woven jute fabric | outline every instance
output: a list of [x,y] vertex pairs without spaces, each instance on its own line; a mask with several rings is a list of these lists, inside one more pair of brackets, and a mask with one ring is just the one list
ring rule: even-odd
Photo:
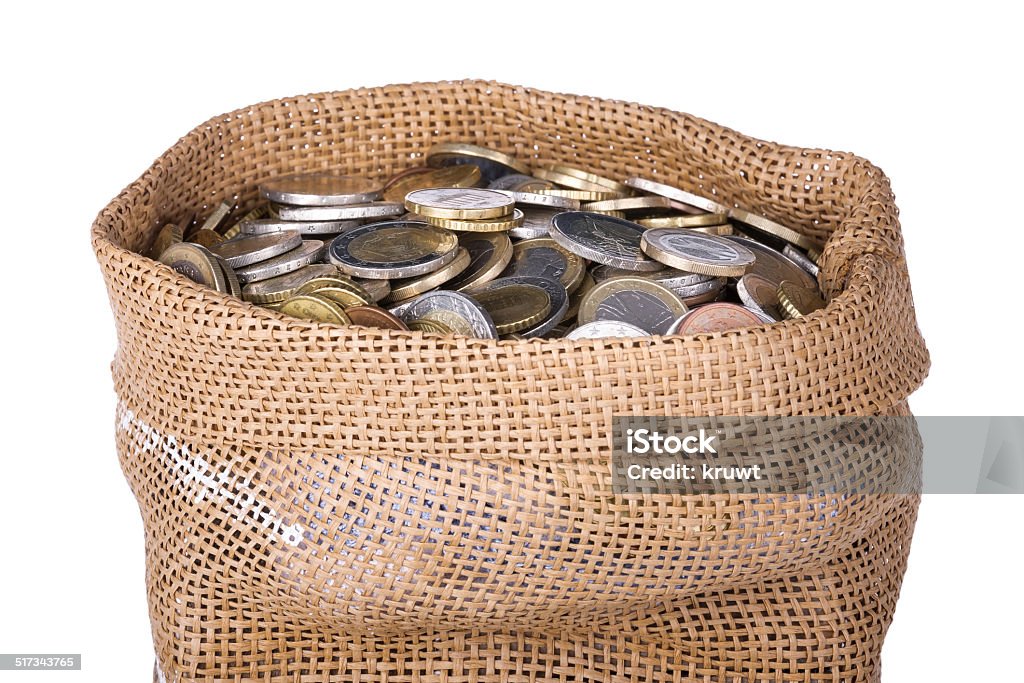
[[[98,214],[91,237],[109,291],[119,342],[112,369],[119,404],[116,427],[119,458],[145,521],[148,595],[158,678],[170,681],[340,681],[461,683],[511,681],[869,681],[879,679],[881,645],[897,600],[918,505],[916,496],[658,496],[632,501],[612,494],[609,465],[614,415],[907,415],[906,397],[923,381],[929,362],[915,319],[896,206],[885,174],[852,154],[766,143],[689,115],[636,104],[557,94],[490,82],[462,81],[371,88],[280,99],[215,117],[186,135]],[[643,339],[491,341],[309,323],[206,290],[141,255],[161,225],[230,201],[238,214],[257,203],[257,183],[271,175],[326,169],[379,178],[420,162],[430,145],[445,140],[477,143],[529,160],[574,164],[614,178],[642,175],[763,213],[825,243],[820,280],[830,304],[804,319],[712,335]]]

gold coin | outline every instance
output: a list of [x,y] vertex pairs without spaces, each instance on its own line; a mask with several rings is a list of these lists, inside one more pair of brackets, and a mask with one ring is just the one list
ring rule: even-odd
[[501,192],[478,188],[427,188],[413,191],[405,196],[405,207],[411,212],[427,217],[469,220],[481,220],[503,218],[513,213],[514,200]]
[[201,228],[190,237],[188,241],[198,244],[210,249],[219,245],[226,241],[222,235],[214,231]]
[[497,277],[508,265],[513,255],[512,243],[507,234],[503,233],[462,233],[459,237],[459,244],[469,253],[470,261],[466,269],[447,282],[446,288],[461,291],[486,283]]
[[181,242],[172,245],[162,253],[159,260],[190,280],[221,292],[228,292],[228,285],[224,272],[217,261],[217,257],[203,246],[185,242]]
[[592,185],[603,187],[612,191],[628,195],[632,193],[633,189],[624,184],[606,177],[574,167],[561,164],[549,164],[547,168],[554,172],[567,176],[575,177]]
[[296,295],[309,294],[316,294],[332,300],[340,304],[344,307],[373,304],[373,299],[365,289],[348,278],[340,276],[331,275],[314,278],[301,285],[295,293]]
[[807,255],[815,264],[820,266],[821,250],[818,248],[808,248]]
[[339,272],[335,266],[324,264],[311,264],[292,272],[287,273],[265,280],[245,285],[242,291],[242,298],[253,303],[261,304],[282,302],[297,292],[300,287],[314,278],[338,276]]
[[573,199],[582,202],[593,202],[621,198],[625,195],[608,190],[592,191],[556,188],[552,189],[537,190],[537,194],[561,197],[569,199]]
[[492,288],[485,285],[482,289],[472,290],[471,295],[491,316],[498,334],[510,334],[529,328],[544,319],[551,311],[551,297],[543,288],[525,283],[513,284],[503,284],[497,280]]
[[403,202],[407,194],[416,190],[441,187],[456,188],[468,188],[476,186],[479,182],[481,177],[480,168],[471,164],[462,164],[436,169],[428,169],[424,172],[407,175],[386,186],[383,192],[383,200],[393,202]]
[[161,227],[147,253],[152,259],[159,260],[161,255],[172,245],[183,241],[183,233],[181,228],[177,225],[173,223],[169,223]]
[[228,241],[236,237],[241,234],[241,222],[239,222],[226,229],[222,234],[225,241]]
[[605,186],[587,181],[572,175],[568,175],[555,171],[550,168],[538,167],[533,170],[533,175],[538,178],[552,182],[565,188],[569,188],[582,191],[607,191],[616,192]]
[[560,282],[565,288],[568,294],[572,294],[579,286],[585,274],[585,262],[580,256],[565,249],[551,238],[544,237],[519,241],[513,247],[513,254],[510,262],[503,273],[503,276],[531,276],[544,277]]
[[514,209],[513,214],[501,218],[488,220],[464,220],[430,217],[426,217],[426,222],[432,225],[458,232],[503,232],[522,225],[525,219],[525,215],[521,209]]
[[352,278],[352,282],[362,287],[374,302],[381,302],[390,292],[391,289],[389,280],[378,279]]
[[316,322],[329,323],[344,325],[350,324],[350,320],[345,313],[342,306],[334,301],[318,294],[303,294],[293,296],[281,304],[278,310],[283,313],[296,317]]
[[224,201],[221,201],[202,225],[200,229],[215,231],[222,225],[232,210],[232,205]]
[[626,218],[626,214],[624,211],[612,210],[602,210],[582,209],[590,213],[594,213],[599,214],[606,216],[624,219]]
[[[229,227],[221,233],[225,239],[230,239],[240,233],[240,228],[243,223],[250,222],[266,218],[269,214],[269,205],[262,204],[255,207],[243,215]],[[230,231],[231,235],[228,234]]]
[[665,216],[656,216],[636,219],[635,222],[647,228],[685,228],[708,227],[727,224],[728,216],[724,213],[709,213],[705,214],[696,214]]
[[741,209],[732,209],[729,214],[730,219],[759,231],[772,235],[806,250],[819,248],[819,244],[815,240],[796,231],[764,217]]
[[581,210],[593,212],[614,211],[629,211],[647,209],[672,209],[671,201],[666,198],[657,196],[644,196],[642,197],[629,197],[593,202],[582,205]]
[[735,234],[731,224],[722,224],[720,225],[687,228],[690,230],[706,234],[722,236]]
[[446,335],[454,334],[454,332],[450,327],[439,321],[427,319],[419,319],[407,323],[409,330]]
[[826,303],[818,294],[812,290],[789,281],[782,281],[779,285],[777,293],[780,306],[786,318],[801,318],[814,311],[825,307]]
[[436,144],[426,153],[427,164],[433,167],[444,167],[461,157],[472,157],[500,164],[520,174],[529,174],[530,170],[525,164],[513,157],[496,150],[465,143],[444,142]]
[[447,282],[465,270],[470,265],[471,259],[470,254],[464,247],[459,247],[455,259],[438,270],[423,276],[394,280],[391,284],[391,292],[385,300],[389,302],[400,302],[433,289]]

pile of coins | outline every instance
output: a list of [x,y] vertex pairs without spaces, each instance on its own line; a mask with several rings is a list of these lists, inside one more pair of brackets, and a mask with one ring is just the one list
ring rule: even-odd
[[825,305],[817,284],[819,245],[799,232],[757,214],[648,179],[633,176],[620,181],[562,164],[527,164],[501,152],[463,143],[440,143],[429,150],[425,166],[407,169],[384,182],[338,174],[322,173],[271,177],[259,186],[265,202],[229,224],[231,206],[222,202],[203,223],[165,224],[148,254],[196,282],[265,307],[308,320],[494,339],[631,337],[716,332],[805,316]]

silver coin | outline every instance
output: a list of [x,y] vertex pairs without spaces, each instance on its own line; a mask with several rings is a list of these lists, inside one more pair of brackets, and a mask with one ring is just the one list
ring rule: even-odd
[[690,285],[678,286],[673,286],[665,282],[660,282],[667,286],[685,300],[699,298],[703,296],[722,291],[727,283],[727,278],[723,277],[718,277],[705,281]]
[[755,254],[742,246],[730,242],[721,237],[705,234],[682,228],[652,228],[643,233],[643,246],[646,253],[653,256],[665,264],[691,272],[701,272],[714,275],[741,275],[755,262]]
[[755,273],[747,273],[738,280],[736,286],[737,295],[745,307],[769,319],[773,322],[778,322],[782,317],[778,307],[778,285],[767,279]]
[[300,234],[296,231],[281,232],[261,235],[239,236],[212,247],[211,251],[222,258],[233,268],[239,268],[267,260],[296,248],[301,244],[302,239]]
[[624,184],[639,190],[664,197],[672,201],[674,207],[684,211],[692,212],[695,210],[712,213],[729,213],[729,207],[704,197],[658,182],[638,177],[632,177],[625,180]]
[[[406,313],[416,301],[420,297],[418,296],[412,298],[409,300],[396,305],[388,309],[392,314],[404,321],[406,320]],[[412,321],[412,318],[408,319]]]
[[347,274],[372,279],[398,279],[428,274],[448,264],[457,257],[459,245],[457,237],[450,231],[421,222],[413,221],[388,221],[367,224],[348,231],[333,240],[328,251],[329,261]]
[[370,296],[375,303],[381,301],[390,294],[391,288],[389,280],[383,279],[375,279],[353,278],[354,282],[362,287]]
[[790,244],[785,244],[782,254],[791,260],[802,268],[813,277],[817,278],[820,270],[817,264],[802,252]]
[[641,239],[646,229],[630,221],[602,214],[582,212],[562,212],[552,219],[550,237],[567,250],[591,261],[635,272],[654,272],[662,269],[664,265],[646,256],[641,249]]
[[506,268],[512,257],[513,251],[511,242],[505,233],[473,233],[467,232],[459,235],[460,246],[466,249],[470,257],[470,263],[464,270],[446,283],[444,288],[457,291],[482,284],[494,279]]
[[666,267],[659,271],[647,273],[638,273],[627,270],[605,265],[599,265],[589,270],[597,283],[611,278],[632,275],[656,281],[672,289],[685,288],[708,283],[717,279],[713,276],[696,273],[692,273],[672,268]]
[[324,250],[324,243],[319,240],[304,240],[299,247],[271,259],[236,270],[236,274],[240,283],[244,285],[250,283],[268,279],[281,275],[292,272],[319,260]]
[[406,308],[396,307],[402,309],[400,318],[407,323],[420,319],[433,320],[444,324],[459,334],[482,339],[497,339],[498,335],[491,317],[483,307],[470,297],[461,293],[443,290],[425,293],[416,299]]
[[273,295],[281,295],[294,290],[313,278],[337,275],[338,271],[336,267],[326,265],[312,264],[280,276],[263,280],[246,285],[242,292],[242,297],[247,300],[255,298],[263,298]]
[[529,192],[502,190],[496,190],[504,194],[514,200],[517,205],[519,204],[543,208],[552,208],[564,210],[579,210],[581,205],[579,200],[553,195],[547,195]]
[[332,206],[371,203],[381,197],[381,189],[376,182],[364,178],[324,173],[311,173],[291,175],[269,178],[260,184],[260,191],[264,197],[277,203],[304,206]]
[[240,223],[240,232],[245,235],[257,235],[274,233],[292,230],[297,231],[302,235],[336,235],[363,224],[364,220],[360,219],[341,221],[285,221],[273,219],[260,219]]
[[488,189],[497,190],[504,190],[512,192],[529,192],[530,188],[553,187],[552,183],[528,175],[515,173],[514,174],[506,175],[496,179],[488,185]]
[[301,206],[281,205],[278,209],[278,218],[287,221],[343,221],[373,218],[385,218],[405,214],[405,207],[401,203],[389,202],[375,202],[373,203],[344,205],[340,206]]
[[508,232],[509,237],[519,239],[530,239],[549,236],[551,221],[554,216],[562,211],[557,209],[527,208],[523,210],[524,220],[521,226],[511,228]]
[[682,324],[687,317],[693,314],[696,309],[691,309],[673,321],[665,333],[666,336],[673,335],[677,335]]
[[238,298],[242,298],[242,287],[233,268],[228,264],[226,260],[215,254],[213,255],[224,274],[227,285],[227,289],[226,293]]
[[628,276],[604,281],[589,291],[581,303],[578,319],[581,324],[598,320],[613,320],[631,323],[653,334],[665,334],[673,321],[689,309],[678,295],[663,285],[642,278]]
[[649,332],[633,324],[615,320],[597,320],[582,325],[565,335],[565,339],[585,339],[608,338],[639,337],[652,336]]
[[759,275],[777,286],[783,281],[788,280],[814,291],[818,290],[817,281],[795,263],[778,251],[751,238],[740,236],[725,236],[721,238],[742,246],[754,253],[756,260],[747,272]]
[[778,322],[782,319],[781,317],[777,318],[767,314],[761,311],[745,306],[745,308],[757,317],[762,323],[769,324],[773,324]]
[[546,317],[531,327],[520,331],[516,334],[523,338],[543,336],[559,325],[568,309],[569,305],[569,296],[564,286],[558,280],[547,277],[541,277],[525,275],[521,276],[511,276],[502,278],[501,282],[505,284],[523,284],[536,286],[545,290],[550,297],[551,309]]

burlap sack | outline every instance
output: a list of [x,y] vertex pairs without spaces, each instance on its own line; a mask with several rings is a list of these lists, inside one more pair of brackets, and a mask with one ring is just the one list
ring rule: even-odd
[[[759,141],[692,116],[635,104],[556,94],[496,83],[469,81],[394,86],[285,98],[214,117],[182,138],[98,215],[91,237],[109,292],[120,343],[112,368],[118,398],[117,445],[123,470],[139,502],[146,529],[148,595],[158,677],[167,680],[526,682],[531,681],[870,681],[879,678],[879,651],[897,599],[918,503],[916,496],[870,496],[810,503],[805,497],[698,496],[628,502],[611,494],[608,464],[612,415],[907,414],[905,399],[923,381],[929,361],[915,321],[896,208],[886,175],[861,157]],[[820,282],[831,300],[827,308],[801,320],[713,335],[635,340],[489,341],[307,323],[205,289],[140,255],[161,225],[230,199],[243,211],[257,202],[256,183],[269,175],[329,168],[380,178],[418,161],[433,142],[470,141],[529,159],[572,163],[613,177],[648,176],[757,211],[825,241]]]

